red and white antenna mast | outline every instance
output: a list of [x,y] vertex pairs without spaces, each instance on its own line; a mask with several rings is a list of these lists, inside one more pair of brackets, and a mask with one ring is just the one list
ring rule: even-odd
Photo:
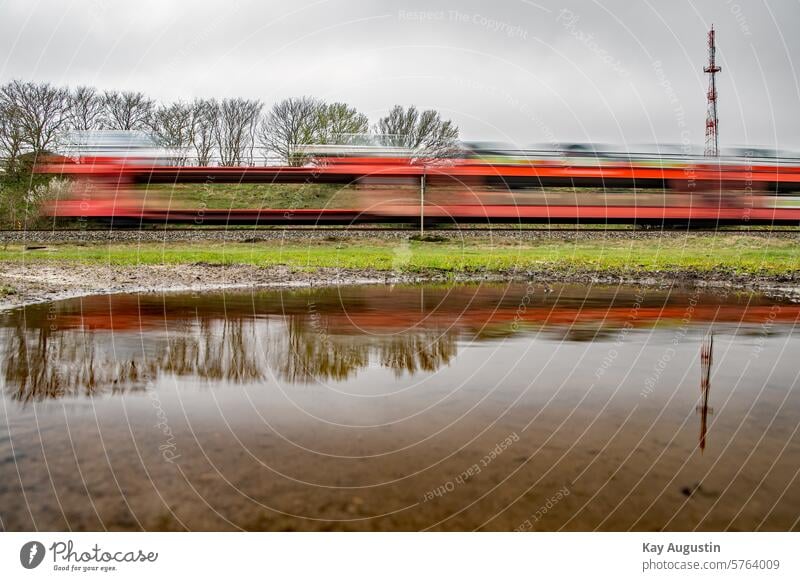
[[705,134],[705,156],[710,157],[719,157],[719,151],[718,120],[717,105],[716,74],[721,71],[721,67],[717,66],[715,55],[716,51],[715,40],[715,32],[713,24],[708,34],[708,51],[709,59],[708,66],[704,67],[704,72],[709,74],[709,86],[707,96],[707,112]]

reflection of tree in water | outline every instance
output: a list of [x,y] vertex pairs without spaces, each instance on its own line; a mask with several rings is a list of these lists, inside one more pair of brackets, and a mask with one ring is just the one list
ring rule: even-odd
[[397,336],[381,353],[381,365],[393,369],[398,376],[407,371],[412,374],[419,370],[431,372],[448,363],[457,353],[457,337],[451,333],[444,333],[432,338],[427,334],[421,335],[417,334]]
[[243,319],[214,318],[216,319],[198,319],[195,327],[180,333],[170,333],[165,346],[159,355],[156,366],[158,370],[181,376],[198,376],[204,379],[237,383],[261,379],[264,377],[263,358],[258,348],[262,325],[255,321]]
[[287,318],[287,333],[278,338],[286,343],[269,351],[273,356],[271,366],[285,380],[295,382],[306,382],[325,379],[344,380],[351,377],[374,360],[384,367],[393,369],[398,376],[405,372],[412,374],[418,371],[434,371],[451,360],[457,352],[457,333],[453,331],[443,332],[436,329],[428,329],[390,335],[329,334],[326,327],[317,323],[318,319],[292,316]]
[[795,324],[800,318],[800,306],[784,304],[776,311],[772,299],[757,296],[701,297],[685,293],[565,286],[552,294],[528,285],[483,285],[413,287],[350,287],[273,292],[196,295],[116,295],[38,305],[0,314],[6,392],[20,401],[140,389],[163,374],[230,383],[260,382],[272,377],[291,382],[346,380],[371,364],[394,370],[396,374],[434,371],[453,359],[461,335],[477,340],[511,338],[531,331],[562,341],[621,340],[627,330],[677,324],[685,317],[688,301],[694,300],[692,323],[708,320],[736,323],[737,333],[747,322],[760,327],[765,320]]
[[270,356],[270,363],[278,376],[290,382],[308,382],[317,379],[343,380],[352,376],[356,370],[367,366],[369,362],[369,348],[359,337],[348,335],[332,336],[327,331],[327,327],[319,323],[319,319],[312,325],[311,320],[301,316],[291,316],[286,319],[286,333],[277,334],[268,352]]
[[148,382],[165,373],[219,382],[240,383],[263,381],[273,375],[289,383],[348,379],[373,361],[400,374],[404,372],[432,371],[449,362],[456,352],[456,336],[435,330],[417,330],[410,334],[382,335],[365,335],[350,333],[328,334],[324,314],[312,325],[308,316],[292,315],[281,319],[223,318],[203,319],[171,325],[169,333],[152,333],[143,337],[139,332],[95,332],[78,329],[51,330],[47,324],[32,326],[21,317],[3,332],[5,390],[13,399],[25,402],[52,398],[143,390]]
[[12,398],[23,402],[68,396],[83,395],[89,396],[101,391],[119,392],[142,388],[142,377],[154,372],[153,364],[149,365],[150,370],[143,370],[143,364],[132,357],[121,360],[112,353],[104,352],[93,336],[83,338],[73,333],[65,334],[44,328],[26,332],[23,327],[16,327],[3,334],[3,355],[5,388]]

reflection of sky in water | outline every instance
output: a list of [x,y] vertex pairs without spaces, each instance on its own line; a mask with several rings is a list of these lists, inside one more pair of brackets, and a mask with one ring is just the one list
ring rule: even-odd
[[[526,347],[527,358],[547,363],[548,378],[553,381],[561,366],[578,367],[582,378],[605,375],[607,366],[628,368],[622,357],[634,357],[653,348],[671,352],[658,344],[692,342],[712,328],[717,333],[735,333],[743,343],[760,352],[768,335],[789,333],[800,311],[800,305],[780,304],[760,295],[721,295],[656,290],[566,286],[550,289],[519,284],[445,287],[391,287],[381,286],[208,295],[112,295],[36,305],[6,313],[1,319],[5,393],[15,400],[26,401],[73,395],[141,389],[165,375],[190,378],[196,382],[250,383],[272,378],[289,383],[357,381],[358,376],[388,369],[391,376],[380,381],[391,386],[404,376],[434,372],[447,365],[468,369],[473,356],[463,357],[464,349],[485,344],[492,373],[500,377],[506,370],[522,363],[530,370],[530,361],[516,362],[513,345],[521,341]],[[600,363],[585,363],[595,353],[604,353]],[[577,343],[577,356],[570,355],[569,343]]]

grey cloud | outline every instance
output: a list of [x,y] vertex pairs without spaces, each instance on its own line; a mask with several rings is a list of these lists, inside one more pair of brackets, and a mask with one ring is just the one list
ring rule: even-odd
[[705,33],[713,21],[718,31],[719,61],[724,69],[719,79],[721,143],[728,145],[748,143],[800,149],[799,83],[794,60],[800,43],[791,26],[800,20],[800,5],[794,2],[759,3],[728,0],[657,2],[603,1],[561,2],[512,0],[505,2],[378,1],[194,2],[76,0],[71,2],[10,0],[0,5],[0,81],[18,78],[143,90],[160,99],[237,95],[271,100],[302,93],[351,102],[374,118],[398,103],[437,107],[459,122],[465,138],[513,141],[519,144],[550,141],[677,142],[687,130],[695,144],[703,141]]

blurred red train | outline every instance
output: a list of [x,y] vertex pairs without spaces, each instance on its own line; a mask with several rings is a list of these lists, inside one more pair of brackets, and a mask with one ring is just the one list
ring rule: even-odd
[[[99,220],[127,226],[149,223],[272,224],[435,223],[558,223],[671,225],[800,224],[800,205],[794,195],[800,191],[800,159],[759,151],[744,151],[714,159],[678,153],[636,154],[591,146],[572,146],[558,150],[537,149],[523,150],[483,144],[467,144],[447,156],[432,156],[398,147],[374,146],[306,146],[302,166],[258,166],[236,167],[173,165],[176,156],[128,134],[107,136],[111,145],[92,144],[66,157],[44,160],[36,171],[73,178],[70,195],[46,204],[42,212],[56,220]],[[152,187],[160,184],[197,184],[201,188],[222,184],[334,184],[357,193],[349,207],[212,208],[192,206],[173,194],[160,197]]]

